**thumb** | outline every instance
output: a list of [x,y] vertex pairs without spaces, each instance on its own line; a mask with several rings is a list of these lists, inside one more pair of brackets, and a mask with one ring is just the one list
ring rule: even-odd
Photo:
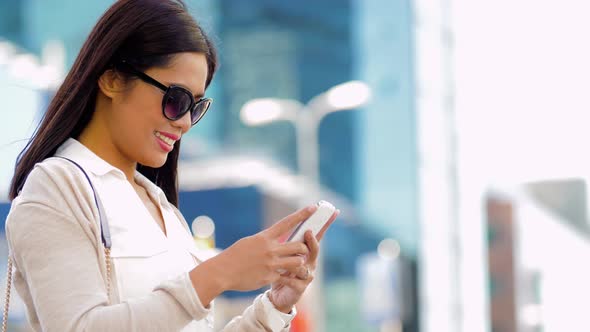
[[287,216],[267,229],[267,233],[273,238],[277,238],[281,236],[287,232],[291,230],[300,223],[308,218],[317,210],[317,206],[313,205],[301,209]]

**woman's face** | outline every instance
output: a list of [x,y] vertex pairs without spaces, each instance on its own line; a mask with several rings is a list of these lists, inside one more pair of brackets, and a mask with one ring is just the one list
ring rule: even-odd
[[[166,161],[168,154],[172,149],[172,144],[191,128],[190,111],[181,118],[173,121],[166,118],[163,114],[162,109],[163,91],[139,79],[130,80],[122,95],[111,99],[112,105],[107,127],[116,149],[122,153],[125,159],[147,166],[155,168],[161,167]],[[196,101],[203,96],[207,77],[207,63],[204,53],[186,53],[177,54],[167,67],[155,67],[148,69],[145,73],[166,86],[173,85],[178,85],[190,90]],[[172,140],[166,139],[161,136],[166,136]]]

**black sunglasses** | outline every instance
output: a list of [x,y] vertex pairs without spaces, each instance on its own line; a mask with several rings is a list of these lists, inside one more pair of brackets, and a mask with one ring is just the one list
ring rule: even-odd
[[143,72],[138,70],[126,61],[120,61],[120,68],[136,76],[143,81],[160,89],[164,94],[162,102],[162,107],[163,115],[168,119],[174,121],[183,117],[190,110],[191,124],[193,127],[205,114],[209,108],[213,100],[210,98],[201,98],[196,101],[191,92],[182,86],[174,85],[166,86]]

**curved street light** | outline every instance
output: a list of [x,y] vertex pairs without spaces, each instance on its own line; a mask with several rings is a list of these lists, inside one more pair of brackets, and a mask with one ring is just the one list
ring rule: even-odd
[[299,173],[307,177],[314,186],[319,185],[319,153],[318,130],[321,121],[327,114],[339,111],[355,109],[364,105],[371,99],[371,89],[366,83],[359,81],[350,81],[335,86],[324,92],[314,97],[305,105],[298,101],[290,99],[264,98],[250,100],[244,104],[240,112],[240,118],[246,125],[253,126],[265,125],[277,121],[288,121],[293,123],[296,129],[297,149],[297,158]]

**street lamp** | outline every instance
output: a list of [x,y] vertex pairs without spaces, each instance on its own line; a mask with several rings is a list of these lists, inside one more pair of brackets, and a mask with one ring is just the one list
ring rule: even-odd
[[[244,104],[240,112],[240,119],[249,126],[258,126],[277,121],[287,121],[292,122],[296,130],[298,170],[300,174],[307,177],[312,187],[306,200],[312,199],[317,201],[320,187],[319,168],[319,126],[323,118],[328,114],[338,111],[354,109],[364,105],[368,102],[371,96],[370,88],[366,83],[358,81],[350,81],[333,87],[326,91],[314,97],[305,105],[296,100],[271,98],[253,99]],[[315,283],[308,293],[316,299],[312,305],[312,311],[317,325],[315,331],[325,331],[323,316],[324,312],[323,301],[319,295],[323,271],[322,266],[322,254],[318,258]]]
[[286,99],[264,98],[250,100],[245,103],[242,108],[240,114],[241,120],[246,124],[250,126],[255,126],[264,125],[276,121],[282,120],[295,121],[296,115],[303,107],[301,103],[295,100]]
[[258,126],[277,121],[289,121],[293,123],[296,129],[297,149],[297,158],[299,173],[309,178],[312,186],[319,186],[319,152],[318,129],[322,119],[328,114],[338,111],[354,109],[367,103],[371,96],[370,88],[366,83],[359,81],[350,81],[335,86],[324,92],[314,97],[305,105],[296,100],[288,99],[264,98],[251,100],[244,104],[240,112],[241,121],[250,126]]

